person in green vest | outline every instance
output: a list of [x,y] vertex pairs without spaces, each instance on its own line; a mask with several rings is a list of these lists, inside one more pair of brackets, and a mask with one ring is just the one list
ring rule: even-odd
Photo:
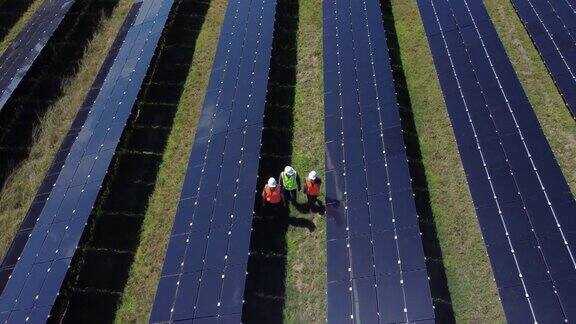
[[284,191],[284,197],[287,202],[290,201],[295,205],[297,202],[297,191],[301,191],[301,183],[298,175],[296,171],[290,166],[286,166],[283,172],[280,173],[279,182],[282,187]]

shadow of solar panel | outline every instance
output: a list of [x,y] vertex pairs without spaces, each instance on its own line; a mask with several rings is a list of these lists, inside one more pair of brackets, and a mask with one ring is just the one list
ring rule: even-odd
[[548,69],[573,117],[576,118],[576,76],[573,71],[576,66],[576,34],[574,21],[576,21],[576,4],[568,1],[553,1],[513,0],[512,3],[520,19],[524,25]]
[[259,0],[246,4],[236,0],[229,2],[221,32],[211,76],[193,146],[177,212],[150,320],[154,323],[184,320],[198,322],[239,322],[241,318],[250,239],[253,208],[261,138],[264,106],[272,46],[272,37],[277,1]]
[[346,321],[391,322],[433,320],[435,316],[431,297],[409,171],[391,69],[379,1],[367,0],[352,4],[347,1],[333,0],[324,2],[324,56],[326,152],[326,167],[328,271],[328,321],[335,323]]
[[[64,162],[61,173],[55,181],[46,204],[38,216],[38,220],[0,299],[0,312],[10,317],[19,316],[35,316],[46,305],[50,311],[66,274],[68,266],[80,239],[112,157],[116,146],[139,90],[172,4],[171,0],[155,0],[137,3],[125,41],[118,49],[113,48],[113,52],[117,51],[116,59],[111,67],[104,66],[102,71],[107,71],[107,75],[85,121]],[[129,65],[131,60],[137,59],[138,64]],[[130,43],[126,41],[130,35],[135,35]],[[32,276],[30,271],[38,271],[38,275]],[[135,51],[135,45],[141,49]],[[146,41],[137,42],[138,38]],[[126,70],[126,66],[130,66],[130,70]]]
[[[570,321],[566,306],[574,304],[574,296],[561,287],[564,276],[576,278],[576,264],[572,243],[569,239],[573,223],[564,216],[570,214],[562,207],[564,203],[574,205],[574,200],[517,77],[483,5],[479,1],[423,0],[418,2],[449,113],[455,133],[493,271],[508,321]],[[535,8],[551,10],[549,0],[532,7],[535,1],[512,1],[523,4],[522,12],[535,14]],[[556,253],[543,246],[559,248]],[[541,296],[551,296],[545,302]]]

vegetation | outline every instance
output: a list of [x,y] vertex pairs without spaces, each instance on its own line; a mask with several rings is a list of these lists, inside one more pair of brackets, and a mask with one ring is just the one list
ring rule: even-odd
[[[297,39],[297,55],[295,97],[293,112],[294,120],[291,163],[304,180],[309,171],[316,170],[323,180],[324,168],[324,122],[322,56],[322,0],[298,0],[299,9]],[[291,216],[311,219],[316,229],[312,232],[306,227],[289,226],[286,234],[287,246],[287,265],[284,319],[286,323],[324,323],[326,318],[326,235],[324,218],[319,215],[301,215],[296,208],[291,207]],[[301,194],[299,198],[300,202],[306,201],[305,195]]]

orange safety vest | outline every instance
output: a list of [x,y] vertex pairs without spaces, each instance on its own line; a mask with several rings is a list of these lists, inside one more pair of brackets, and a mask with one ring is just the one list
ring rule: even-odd
[[309,180],[311,179],[306,179],[306,190],[308,195],[314,196],[318,196],[320,191],[320,183],[313,181]]
[[280,186],[279,185],[274,189],[273,189],[266,185],[264,190],[266,202],[274,204],[281,202],[281,197],[282,191]]

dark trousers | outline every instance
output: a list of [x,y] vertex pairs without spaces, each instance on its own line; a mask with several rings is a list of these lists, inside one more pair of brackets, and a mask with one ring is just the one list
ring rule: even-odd
[[297,202],[297,189],[291,190],[284,189],[284,197],[287,202],[291,202],[294,204],[298,203]]
[[315,212],[317,208],[316,209],[316,205],[318,201],[317,196],[313,195],[311,195],[307,194],[308,206],[311,212]]

